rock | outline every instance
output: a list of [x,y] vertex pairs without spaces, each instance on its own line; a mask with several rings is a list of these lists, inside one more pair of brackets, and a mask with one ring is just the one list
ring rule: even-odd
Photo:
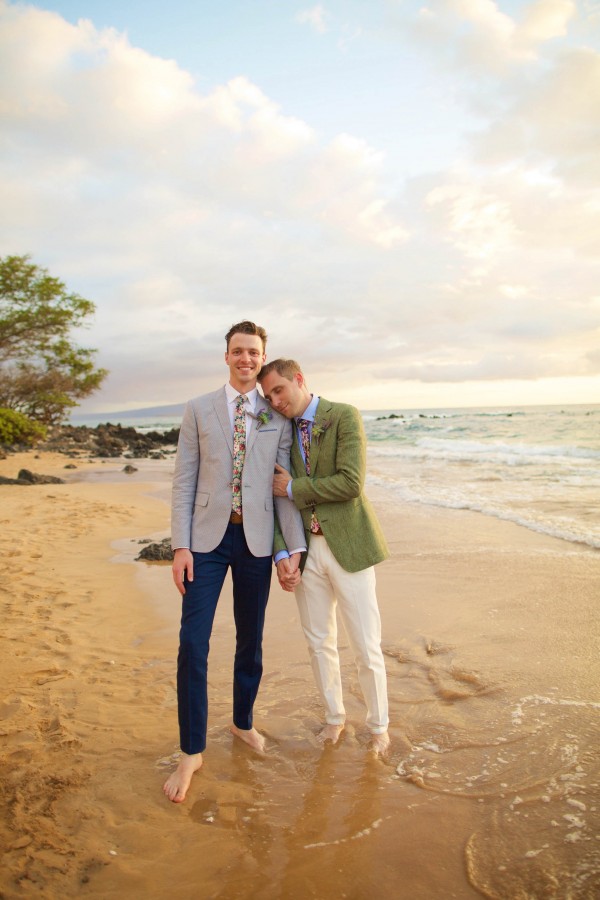
[[69,463],[71,464],[67,464],[63,467],[66,469],[75,469],[78,467],[73,463]]
[[125,465],[122,471],[128,474],[132,474],[138,471],[138,469],[132,465],[128,464],[126,465]]
[[72,457],[84,455],[105,458],[123,457],[130,458],[146,458],[153,454],[161,454],[157,458],[162,458],[162,453],[174,453],[178,441],[179,429],[175,428],[164,433],[153,431],[144,434],[129,426],[124,427],[119,424],[106,423],[94,427],[65,425],[52,427],[49,431],[46,441],[39,445],[43,449],[59,452]]
[[4,476],[0,476],[0,485],[31,485],[32,482],[22,479],[12,479]]
[[138,560],[161,561],[173,561],[174,555],[171,546],[171,537],[168,537],[159,542],[149,544],[142,549],[136,559]]
[[21,469],[18,474],[17,479],[32,484],[65,484],[64,480],[59,477],[34,473],[26,469]]

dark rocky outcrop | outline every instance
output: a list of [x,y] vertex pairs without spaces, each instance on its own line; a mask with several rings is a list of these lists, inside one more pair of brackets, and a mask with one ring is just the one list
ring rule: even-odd
[[34,473],[26,469],[21,469],[19,472],[17,477],[19,481],[24,481],[31,484],[65,484],[64,480],[56,476],[45,475]]
[[34,473],[26,469],[21,469],[18,474],[16,479],[0,476],[0,484],[15,484],[24,486],[38,484],[65,484],[64,480],[59,477]]
[[103,458],[123,457],[130,458],[150,458],[161,459],[170,453],[174,453],[179,435],[179,428],[174,428],[164,432],[153,431],[145,433],[138,432],[134,427],[107,423],[94,427],[65,425],[51,427],[45,441],[37,445],[39,449],[62,453],[70,457],[91,456]]
[[171,547],[171,538],[170,537],[158,542],[149,544],[142,549],[136,558],[137,560],[158,561],[172,561],[174,556]]

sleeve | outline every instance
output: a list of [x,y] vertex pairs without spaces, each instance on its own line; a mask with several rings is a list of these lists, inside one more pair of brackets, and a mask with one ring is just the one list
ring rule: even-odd
[[200,459],[200,451],[196,416],[192,402],[187,403],[181,425],[172,486],[171,541],[173,549],[190,548],[193,511],[199,471]]
[[[288,498],[275,497],[275,505],[276,513],[275,520],[274,553],[287,548],[293,549],[306,546],[306,542],[301,515],[295,503]],[[282,428],[277,455],[277,463],[289,471],[290,467],[290,452],[292,441],[292,428],[290,420],[285,420]]]

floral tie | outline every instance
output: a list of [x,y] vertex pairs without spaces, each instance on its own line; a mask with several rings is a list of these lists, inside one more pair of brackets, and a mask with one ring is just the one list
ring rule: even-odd
[[[297,423],[300,434],[305,461],[306,474],[310,476],[310,447],[309,424],[309,420],[298,418]],[[311,533],[322,533],[320,525],[316,517],[314,507],[312,508],[311,515],[310,529]]]
[[242,510],[242,488],[241,483],[243,466],[245,457],[246,441],[246,417],[244,407],[244,403],[247,399],[246,395],[240,394],[236,399],[234,419],[233,444],[233,468],[232,491],[232,512],[240,514]]

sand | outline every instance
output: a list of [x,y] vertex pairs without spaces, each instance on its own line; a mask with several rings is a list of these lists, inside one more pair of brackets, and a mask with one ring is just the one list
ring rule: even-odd
[[0,486],[2,651],[0,657],[1,897],[288,898],[593,898],[600,892],[600,810],[598,616],[600,554],[474,513],[409,506],[394,509],[386,496],[371,492],[394,553],[377,570],[390,698],[392,753],[386,762],[368,754],[364,712],[351,658],[342,636],[347,728],[338,746],[321,749],[316,740],[321,714],[292,596],[273,583],[265,636],[265,672],[254,723],[267,737],[268,754],[262,759],[229,734],[233,632],[229,586],[221,597],[211,645],[209,738],[205,761],[183,805],[169,804],[160,789],[177,756],[175,669],[180,602],[167,565],[135,562],[140,539],[168,536],[170,461],[133,461],[140,471],[124,475],[124,460],[76,460],[77,469],[65,470],[64,456],[28,453],[0,460],[0,474],[15,478],[19,467],[70,479],[66,485]]

